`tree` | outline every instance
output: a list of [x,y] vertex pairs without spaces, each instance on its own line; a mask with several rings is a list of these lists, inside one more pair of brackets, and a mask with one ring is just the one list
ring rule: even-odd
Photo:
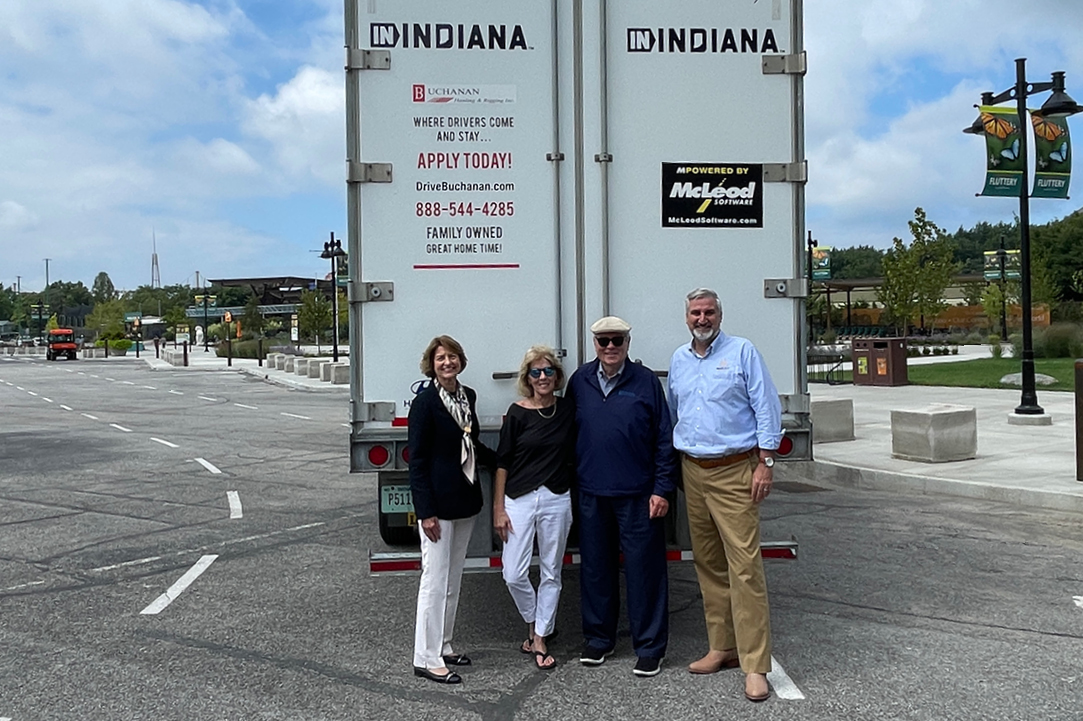
[[959,267],[954,258],[953,242],[936,224],[928,220],[923,208],[915,209],[915,218],[908,223],[913,238],[909,247],[899,238],[893,238],[893,246],[883,258],[883,284],[878,292],[878,298],[883,305],[890,322],[905,331],[916,313],[921,316],[923,328],[925,317],[933,317],[946,308],[947,304],[942,294],[951,283]]
[[92,284],[91,293],[96,304],[110,301],[115,299],[117,295],[115,288],[108,274],[104,271],[97,274]]
[[881,276],[884,251],[870,246],[863,245],[849,248],[833,248],[831,252],[831,277],[836,279],[875,278]]
[[263,328],[265,324],[264,318],[259,309],[259,301],[257,297],[253,295],[248,297],[241,320],[243,331],[257,336],[262,334]]
[[316,291],[307,290],[302,292],[301,303],[298,309],[298,322],[299,332],[302,337],[313,337],[319,348],[320,334],[331,327],[333,313],[330,301],[320,293]]
[[124,322],[125,310],[124,302],[118,299],[98,303],[86,319],[86,325],[88,329],[98,332],[100,337],[112,339],[119,339],[125,336],[125,326]]

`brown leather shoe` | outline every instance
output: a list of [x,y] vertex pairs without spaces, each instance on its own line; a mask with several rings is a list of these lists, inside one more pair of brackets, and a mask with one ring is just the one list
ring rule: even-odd
[[762,702],[768,699],[770,695],[770,688],[765,674],[757,673],[750,673],[746,675],[745,695],[748,700],[755,703]]
[[725,668],[737,668],[739,665],[739,660],[735,648],[728,651],[710,651],[702,658],[688,665],[689,672],[693,674],[713,674]]

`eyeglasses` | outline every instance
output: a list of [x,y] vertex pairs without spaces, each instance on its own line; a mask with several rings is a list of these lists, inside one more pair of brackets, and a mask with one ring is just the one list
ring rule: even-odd
[[552,377],[556,374],[556,369],[550,366],[551,367],[537,368],[533,368],[529,370],[530,377],[536,379],[540,378],[543,374],[548,378]]
[[610,337],[595,337],[595,340],[601,348],[606,348],[611,342],[616,347],[622,347],[625,341],[625,336],[621,335],[620,336]]

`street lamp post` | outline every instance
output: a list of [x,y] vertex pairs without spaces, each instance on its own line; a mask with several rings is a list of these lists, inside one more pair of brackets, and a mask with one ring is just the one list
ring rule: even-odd
[[[1020,300],[1022,316],[1022,356],[1021,363],[1022,387],[1020,404],[1015,409],[1016,415],[1043,415],[1045,410],[1038,404],[1036,392],[1032,332],[1030,246],[1028,141],[1026,100],[1031,95],[1048,91],[1053,92],[1038,112],[1043,116],[1068,116],[1079,112],[1083,109],[1066,94],[1063,71],[1052,72],[1052,82],[1030,83],[1026,80],[1026,58],[1017,58],[1016,62],[1016,81],[1014,86],[996,95],[987,92],[982,94],[982,104],[988,106],[1015,100],[1020,131],[1019,138],[1019,156],[1022,161],[1022,172],[1019,187],[1020,251]],[[963,130],[967,133],[980,134],[984,132],[979,118],[973,125]]]
[[319,257],[330,260],[331,267],[332,301],[332,312],[333,316],[332,329],[333,361],[337,363],[339,359],[338,347],[339,343],[338,304],[337,265],[337,258],[347,256],[341,245],[341,240],[335,238],[332,230],[330,234],[330,241],[324,243],[324,250]]
[[216,296],[204,294],[195,296],[195,300],[197,304],[202,304],[204,313],[204,348],[205,352],[209,352],[209,339],[208,306],[216,304]]
[[1001,340],[1006,342],[1008,339],[1006,323],[1006,301],[1007,297],[1006,288],[1006,273],[1005,273],[1007,253],[1005,249],[1004,239],[1003,234],[1000,238],[999,248],[997,252],[1001,297]]

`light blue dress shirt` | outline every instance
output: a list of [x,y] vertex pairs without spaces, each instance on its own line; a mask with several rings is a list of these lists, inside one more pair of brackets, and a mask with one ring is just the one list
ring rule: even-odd
[[781,405],[777,390],[770,377],[762,357],[749,340],[720,332],[702,358],[695,353],[690,343],[677,349],[672,357],[668,378],[669,402],[674,425],[673,442],[675,449],[697,458],[723,457],[758,447],[765,450],[776,450],[781,442]]
[[626,361],[625,360],[615,374],[611,377],[607,376],[603,367],[600,362],[598,368],[598,380],[603,396],[607,397],[617,384],[624,370]]

